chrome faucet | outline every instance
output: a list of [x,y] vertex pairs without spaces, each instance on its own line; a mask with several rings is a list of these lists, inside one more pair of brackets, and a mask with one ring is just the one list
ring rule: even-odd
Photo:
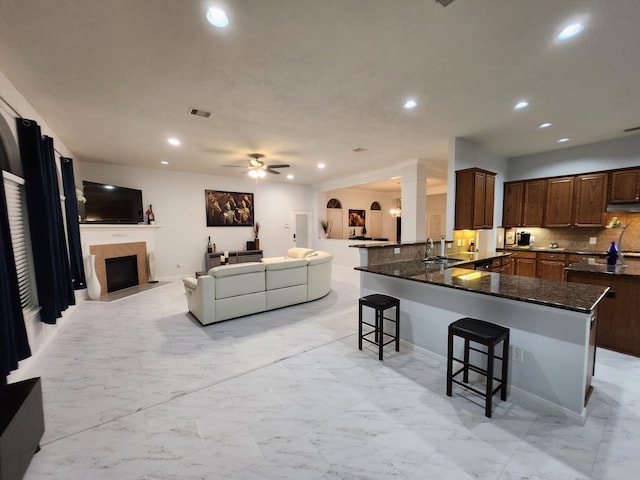
[[427,238],[427,241],[425,253],[425,258],[429,258],[432,250],[434,249],[434,243],[431,237]]

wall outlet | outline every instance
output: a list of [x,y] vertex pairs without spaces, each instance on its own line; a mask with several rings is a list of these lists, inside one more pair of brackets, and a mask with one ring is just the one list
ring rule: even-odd
[[466,240],[464,239],[462,239],[462,246],[466,246]]
[[451,249],[452,247],[452,242],[448,242],[447,244],[446,242],[446,247],[447,249]]
[[535,242],[535,237],[536,236],[532,235],[530,237],[530,242],[533,242],[531,243]]
[[457,242],[457,246],[460,247],[461,245],[461,239],[458,239]]
[[589,237],[589,244],[594,245],[597,243],[597,237]]
[[393,252],[395,253],[393,254],[399,254],[400,252],[400,248],[396,247]]

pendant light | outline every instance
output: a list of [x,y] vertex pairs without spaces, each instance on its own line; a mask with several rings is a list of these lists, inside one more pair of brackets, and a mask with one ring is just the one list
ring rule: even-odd
[[398,182],[398,197],[396,203],[396,207],[391,209],[390,210],[390,214],[394,217],[401,217],[401,199],[400,182]]

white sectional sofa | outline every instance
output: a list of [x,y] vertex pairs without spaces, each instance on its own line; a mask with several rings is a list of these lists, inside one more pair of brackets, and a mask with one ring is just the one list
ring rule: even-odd
[[285,257],[275,257],[263,258],[261,262],[249,262],[215,267],[197,278],[188,277],[183,279],[189,310],[203,326],[208,324],[318,299],[328,294],[331,288],[331,265],[333,257],[330,253],[302,248],[290,248]]

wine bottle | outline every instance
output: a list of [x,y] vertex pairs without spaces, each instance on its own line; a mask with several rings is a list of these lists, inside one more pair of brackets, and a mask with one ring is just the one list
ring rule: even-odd
[[208,240],[208,244],[207,249],[208,253],[213,253],[213,245],[211,241],[211,237],[209,235]]
[[152,209],[152,205],[150,204],[149,209],[148,218],[148,222],[151,226],[152,225],[155,223],[155,217]]

